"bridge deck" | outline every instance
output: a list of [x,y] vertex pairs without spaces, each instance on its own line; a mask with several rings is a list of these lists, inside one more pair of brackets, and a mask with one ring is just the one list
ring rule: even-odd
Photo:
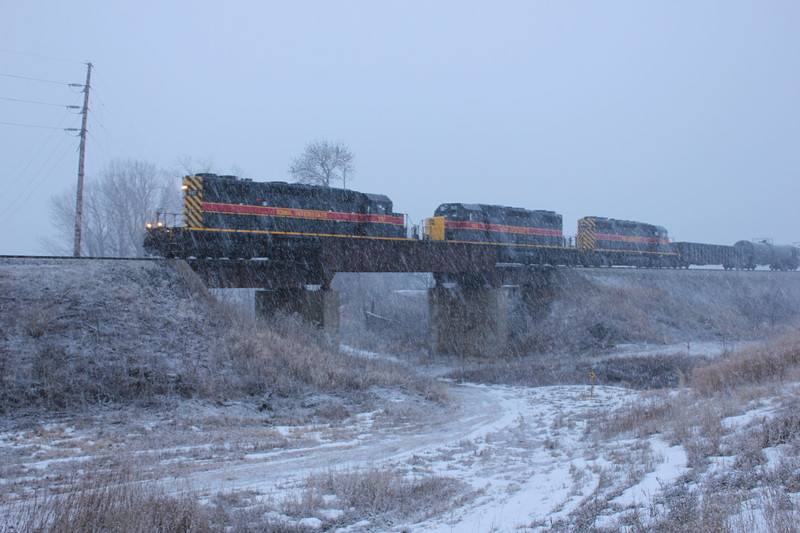
[[466,273],[490,275],[496,270],[497,258],[497,248],[490,245],[469,245],[456,243],[423,241],[377,241],[343,239],[304,249],[300,252],[287,254],[285,249],[281,251],[280,259],[268,260],[189,259],[188,263],[209,288],[288,288],[309,285],[328,285],[336,272],[405,272]]

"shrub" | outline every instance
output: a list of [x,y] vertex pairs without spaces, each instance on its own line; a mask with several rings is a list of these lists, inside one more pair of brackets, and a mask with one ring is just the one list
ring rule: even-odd
[[213,531],[209,513],[192,498],[167,496],[156,489],[132,482],[126,478],[119,479],[98,485],[84,485],[67,494],[53,494],[30,501],[6,518],[7,531],[25,531],[33,533],[66,533],[83,532],[124,533],[138,531],[156,531],[166,533],[200,533]]

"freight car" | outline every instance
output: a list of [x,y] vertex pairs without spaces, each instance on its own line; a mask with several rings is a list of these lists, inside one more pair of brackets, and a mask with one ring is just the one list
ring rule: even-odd
[[392,201],[385,195],[369,194],[343,189],[277,182],[255,182],[230,176],[220,176],[213,173],[184,177],[182,187],[184,194],[183,213],[184,225],[179,227],[167,227],[162,224],[150,225],[144,244],[147,251],[156,255],[179,257],[228,257],[235,258],[266,257],[278,250],[298,252],[324,238],[379,239],[406,239],[406,225],[404,215],[393,212]]
[[742,240],[735,243],[733,247],[739,255],[741,261],[738,267],[748,269],[754,269],[758,266],[767,266],[774,270],[796,270],[800,264],[800,249],[794,246],[788,245],[776,245],[766,242],[755,242]]
[[688,268],[693,265],[700,266],[721,266],[727,270],[737,268],[744,268],[745,260],[742,251],[732,246],[687,242],[677,242],[672,244],[678,253],[680,260],[680,266],[684,268]]

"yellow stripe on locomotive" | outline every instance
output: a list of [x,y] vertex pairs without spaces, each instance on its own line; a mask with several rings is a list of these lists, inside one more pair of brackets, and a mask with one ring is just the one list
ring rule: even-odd
[[203,222],[203,209],[202,205],[203,199],[203,178],[200,176],[188,176],[183,179],[182,189],[184,192],[184,202],[183,211],[185,226],[190,229],[201,229],[204,227]]
[[438,216],[440,217],[430,217],[425,219],[424,237],[428,240],[433,240],[440,241],[445,240],[445,217]]
[[577,241],[579,250],[590,251],[596,249],[596,220],[590,217],[586,217],[579,220],[578,225],[578,230]]

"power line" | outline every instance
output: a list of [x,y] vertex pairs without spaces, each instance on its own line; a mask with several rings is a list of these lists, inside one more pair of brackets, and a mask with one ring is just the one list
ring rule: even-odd
[[[126,106],[122,105],[111,89],[111,86],[105,84],[102,72],[95,79],[93,90],[93,95],[115,123],[126,139],[131,145],[137,147],[137,151],[141,154],[149,154],[149,158],[154,161],[158,159],[154,154],[153,148],[126,111]],[[108,95],[110,103],[114,104],[115,112],[112,112],[102,99],[102,94]],[[99,83],[100,88],[96,87]]]
[[[48,150],[42,161],[39,157],[48,145],[55,134],[53,130],[34,156],[30,158],[28,163],[18,174],[17,182],[23,181],[22,178],[26,172],[34,163],[38,163],[38,171],[34,169],[32,175],[35,177],[26,181],[19,192],[12,195],[9,190],[5,191],[7,196],[12,200],[5,209],[0,209],[0,223],[7,220],[23,206],[41,184],[49,175],[55,167],[55,164],[49,173],[43,173],[44,169],[53,159],[55,155],[66,140],[66,136],[62,136],[55,147]],[[59,158],[56,164],[61,161],[69,148],[69,144],[66,144],[65,150]],[[65,121],[70,114],[65,113],[59,123],[59,125]]]
[[59,61],[78,64],[85,64],[85,62],[43,55],[24,52],[2,48],[0,48],[0,52],[12,53],[15,54],[22,55],[44,59]]
[[68,105],[53,103],[20,99],[7,97],[0,97],[0,99],[4,100],[11,101],[34,104],[53,106],[64,107],[68,109],[81,109],[80,106],[74,105]]
[[[105,133],[120,155],[126,152],[118,141],[105,126],[100,117],[105,116],[113,122],[120,134],[126,137],[126,144],[129,150],[134,150],[142,160],[147,160],[149,156],[145,156],[145,151],[150,154],[149,159],[154,160],[156,159],[144,140],[139,136],[132,135],[133,132],[138,135],[138,131],[130,120],[128,119],[130,126],[126,127],[119,119],[105,104],[96,89],[93,85],[93,98],[100,104],[100,108],[96,106],[93,120]],[[103,115],[102,111],[98,113],[102,109],[107,114]]]
[[12,126],[27,127],[45,129],[62,129],[69,132],[74,131],[82,131],[78,128],[62,128],[50,126],[36,125],[26,124],[20,123],[4,122],[0,122],[0,125],[7,125]]
[[[12,171],[11,175],[17,175],[20,180],[30,166],[37,160],[52,138],[56,135],[58,130],[52,129],[54,130],[49,130],[49,133],[44,140],[41,144],[31,145],[29,152],[21,159],[29,161],[18,171]],[[63,112],[54,118],[59,118],[57,125],[61,130],[65,122],[70,116],[69,111],[61,111]]]
[[[29,182],[31,186],[27,194],[22,198],[18,199],[16,207],[12,204],[5,212],[0,213],[0,225],[5,224],[30,198],[39,187],[54,171],[59,165],[66,155],[69,149],[69,145],[66,145],[64,149],[57,158],[54,159],[56,152],[63,142],[63,136],[58,145],[40,168],[38,175],[38,179],[35,178]],[[52,161],[54,161],[48,170],[45,170],[46,165]]]
[[0,76],[3,76],[12,78],[21,79],[40,82],[71,86],[74,87],[83,87],[83,84],[69,83],[69,82],[50,80],[45,79],[28,77],[4,73],[0,73]]

